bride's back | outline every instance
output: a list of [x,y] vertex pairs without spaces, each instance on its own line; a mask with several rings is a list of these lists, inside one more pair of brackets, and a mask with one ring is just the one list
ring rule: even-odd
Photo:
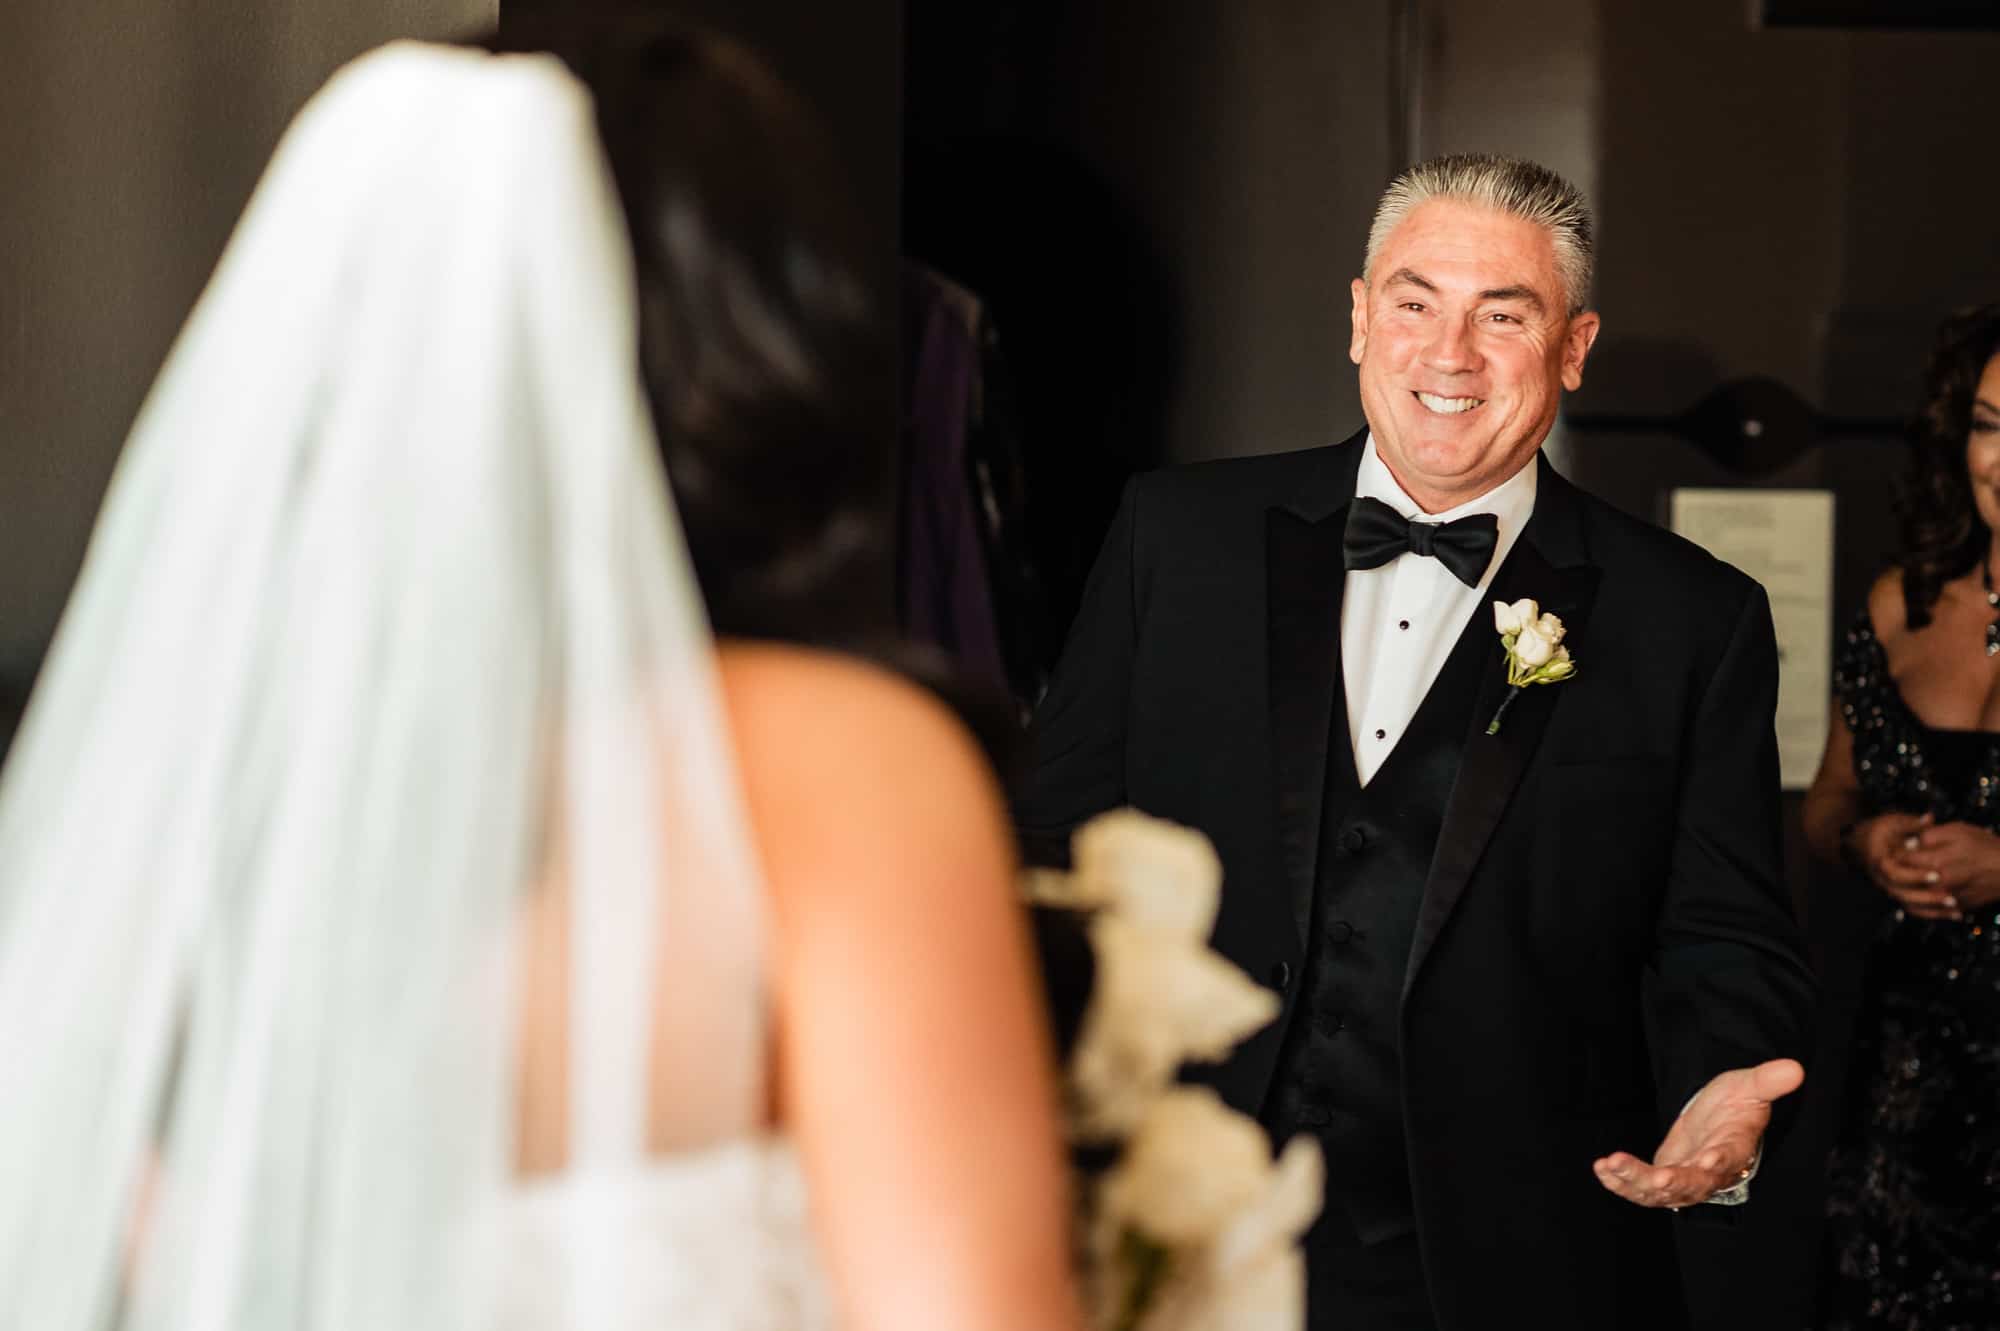
[[[828,144],[791,96],[743,53],[651,18],[604,27],[507,33],[509,44],[557,50],[589,87],[633,242],[639,293],[641,366],[665,465],[713,629],[728,730],[761,881],[761,909],[663,922],[650,1073],[649,1141],[662,1160],[696,1161],[767,1134],[781,1138],[780,1173],[796,1153],[812,1200],[813,1230],[851,1326],[1067,1327],[1076,1317],[1067,1274],[1067,1217],[1048,1041],[1034,993],[1030,947],[1012,893],[1013,857],[996,782],[966,731],[933,696],[887,670],[825,647],[890,641],[887,523],[896,446],[884,390],[894,379],[884,321],[862,284],[871,242],[848,203]],[[530,1177],[565,1163],[565,1009],[561,909],[539,915],[530,946],[540,959],[526,1017],[521,1167]],[[748,1022],[728,1002],[742,990],[747,955],[761,978]]]
[[[1069,1325],[1063,1207],[1047,1052],[1037,1025],[996,798],[965,737],[933,702],[870,666],[747,639],[866,639],[892,439],[867,405],[887,375],[884,337],[854,277],[854,240],[796,109],[737,52],[647,20],[547,42],[595,94],[595,112],[553,65],[404,47],[358,61],[295,124],[141,416],[0,792],[0,1047],[16,1077],[0,1109],[0,1280],[24,1326],[488,1326],[441,1278],[462,1221],[548,1215],[560,1271],[473,1266],[471,1290],[502,1299],[521,1283],[555,1301],[540,1324],[610,1326],[654,1231],[624,1226],[615,1197],[684,1214],[658,1231],[698,1271],[696,1165],[792,1140],[840,1320],[861,1327]],[[716,1218],[748,1283],[757,1288],[757,1237]]]
[[[807,648],[737,643],[720,650],[721,683],[770,912],[761,938],[667,923],[662,929],[649,1121],[655,1169],[623,1180],[619,1214],[659,1249],[643,1281],[656,1307],[697,1328],[722,1307],[744,1327],[1068,1327],[1073,1321],[1047,1036],[1032,996],[1028,945],[1009,891],[1012,861],[997,788],[964,728],[930,696],[878,668]],[[567,923],[555,890],[535,915],[523,1017],[522,1169],[527,1212],[515,1211],[513,1240],[533,1248],[565,1180]],[[730,1003],[747,949],[766,960],[771,1039],[748,1044]],[[722,1088],[770,1086],[753,1111]]]

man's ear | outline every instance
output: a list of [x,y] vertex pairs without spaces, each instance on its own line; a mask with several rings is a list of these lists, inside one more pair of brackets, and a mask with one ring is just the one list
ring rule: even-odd
[[1562,383],[1567,390],[1576,391],[1581,387],[1584,364],[1601,328],[1600,317],[1594,312],[1585,312],[1570,319],[1564,340],[1562,370]]
[[1352,305],[1351,318],[1350,361],[1358,366],[1362,362],[1367,342],[1368,320],[1368,288],[1364,279],[1356,277],[1351,284]]

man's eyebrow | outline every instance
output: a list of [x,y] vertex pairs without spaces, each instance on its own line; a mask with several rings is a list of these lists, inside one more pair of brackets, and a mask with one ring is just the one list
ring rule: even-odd
[[1521,301],[1540,311],[1544,309],[1544,302],[1537,292],[1525,285],[1516,284],[1509,286],[1485,290],[1480,293],[1480,299],[1487,301]]
[[[1535,289],[1523,284],[1513,284],[1508,286],[1483,290],[1478,294],[1481,301],[1521,301],[1541,313],[1545,308],[1545,303]],[[1410,268],[1405,267],[1397,270],[1388,277],[1384,286],[1411,285],[1435,294],[1439,291],[1435,283]]]

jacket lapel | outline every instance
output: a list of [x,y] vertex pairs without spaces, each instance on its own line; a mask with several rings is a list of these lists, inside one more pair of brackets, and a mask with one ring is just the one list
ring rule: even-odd
[[[1482,674],[1457,777],[1450,794],[1426,886],[1404,984],[1406,998],[1431,949],[1469,883],[1562,698],[1565,684],[1530,686],[1509,706],[1497,735],[1485,733],[1507,694],[1504,659],[1489,610],[1481,609],[1467,628],[1468,635],[1491,635],[1491,668]],[[1582,537],[1581,506],[1576,491],[1542,460],[1538,460],[1537,499],[1530,521],[1489,588],[1488,601],[1536,600],[1544,611],[1560,615],[1580,672],[1590,669],[1585,629],[1598,585],[1599,569],[1588,561]]]
[[1365,433],[1332,452],[1317,484],[1285,506],[1269,508],[1266,520],[1268,672],[1278,842],[1292,917],[1302,947],[1308,931],[1327,779],[1344,782],[1349,794],[1356,785],[1351,750],[1345,741],[1347,725],[1340,661],[1342,600],[1345,576],[1341,550],[1346,513],[1352,498]]

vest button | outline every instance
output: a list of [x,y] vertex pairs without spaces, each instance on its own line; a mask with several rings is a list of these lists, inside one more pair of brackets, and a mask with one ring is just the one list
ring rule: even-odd
[[1345,945],[1352,941],[1355,931],[1352,925],[1345,921],[1334,921],[1328,926],[1327,933],[1328,940],[1335,945]]
[[1344,854],[1351,855],[1359,853],[1367,845],[1367,835],[1360,827],[1351,827],[1342,834],[1338,846]]
[[1288,988],[1291,977],[1291,969],[1288,963],[1284,961],[1277,961],[1271,966],[1268,974],[1271,986],[1281,991]]

